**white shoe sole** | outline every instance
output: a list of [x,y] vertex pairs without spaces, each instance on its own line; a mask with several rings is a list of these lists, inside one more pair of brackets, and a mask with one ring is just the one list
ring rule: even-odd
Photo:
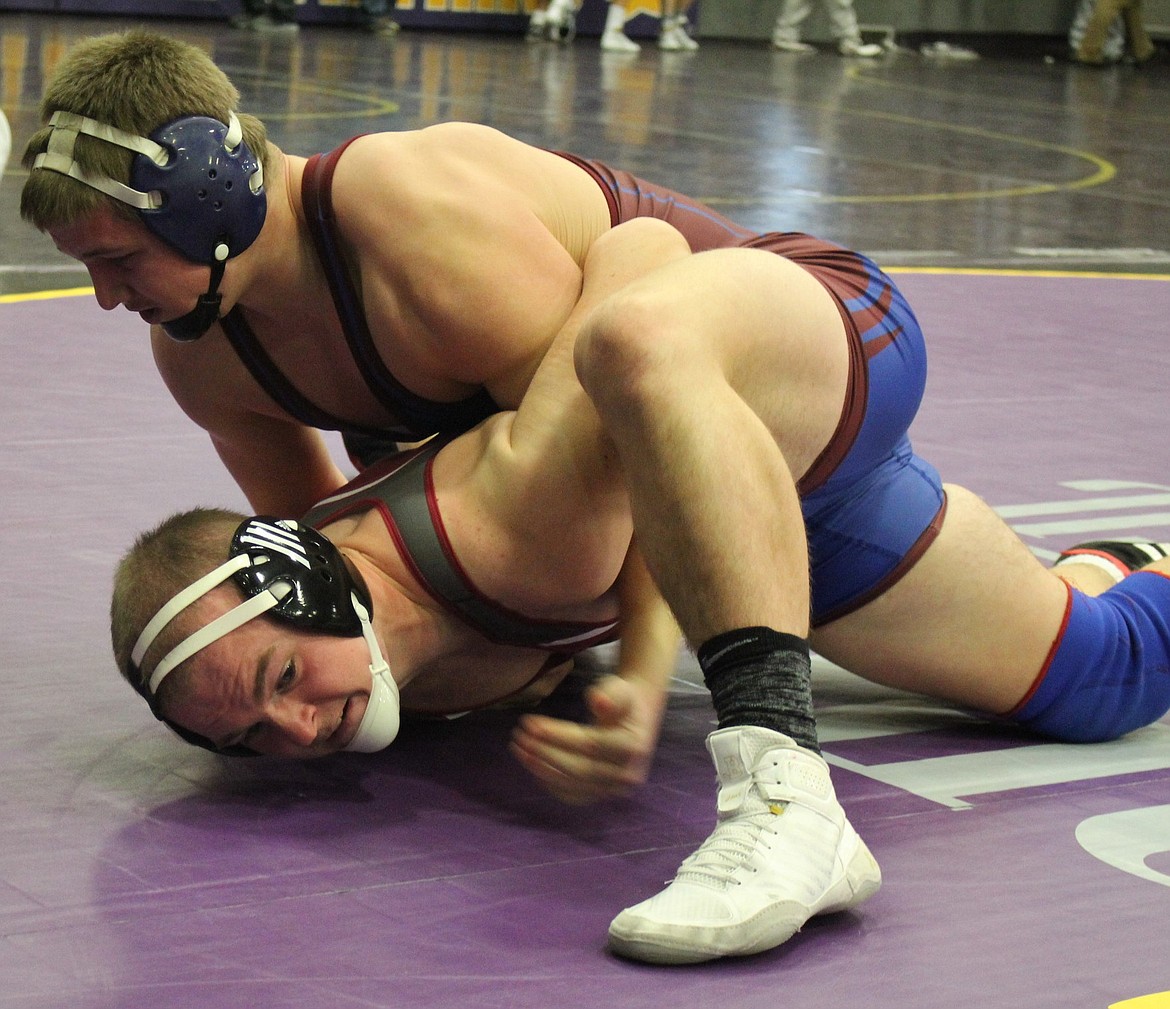
[[609,929],[609,949],[622,957],[654,964],[677,965],[705,962],[719,957],[752,955],[779,946],[789,939],[811,918],[818,915],[835,913],[856,907],[875,894],[881,886],[881,871],[869,849],[850,825],[840,844],[848,853],[844,871],[811,907],[794,900],[776,901],[748,920],[729,925],[679,926],[645,919],[628,909],[615,918]]
[[623,35],[612,37],[607,37],[603,35],[600,42],[600,48],[604,51],[608,52],[627,53],[637,53],[641,49],[640,45],[634,42]]

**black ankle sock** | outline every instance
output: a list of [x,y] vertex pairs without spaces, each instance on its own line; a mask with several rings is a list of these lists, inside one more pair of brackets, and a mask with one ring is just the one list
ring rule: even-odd
[[815,719],[812,712],[809,647],[806,639],[765,627],[746,627],[716,635],[698,648],[697,657],[713,701],[720,728],[751,725],[772,729],[790,737],[799,745],[819,754]]

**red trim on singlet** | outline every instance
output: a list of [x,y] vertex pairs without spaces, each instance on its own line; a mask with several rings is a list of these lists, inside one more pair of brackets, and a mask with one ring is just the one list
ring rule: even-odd
[[1065,584],[1067,596],[1066,604],[1060,627],[1052,643],[1039,672],[1023,698],[1002,717],[1011,718],[1024,708],[1035,694],[1046,677],[1062,641],[1070,620],[1074,598],[1072,585]]
[[[459,560],[444,524],[437,501],[433,472],[437,450],[435,442],[429,443],[376,464],[353,480],[341,491],[316,506],[308,514],[317,529],[359,511],[377,510],[403,563],[422,589],[440,606],[462,624],[497,645],[527,649],[565,656],[614,640],[615,621],[549,619],[536,617],[508,607],[482,591]],[[466,592],[499,616],[553,639],[544,643],[519,641],[510,638],[507,627],[495,629],[471,617],[436,590],[426,572],[419,564],[390,507],[376,491],[367,489],[393,474],[423,452],[435,452],[426,460],[423,470],[424,494],[431,523],[444,556]]]
[[408,548],[405,540],[387,505],[377,497],[364,497],[358,496],[339,506],[336,511],[331,511],[315,520],[314,524],[317,528],[321,528],[357,512],[367,512],[372,509],[378,512],[399,556],[410,573],[427,594],[449,612],[454,612],[444,600],[432,591],[422,571],[415,562]]
[[330,291],[336,314],[352,359],[364,383],[372,395],[397,421],[397,427],[418,438],[437,432],[458,433],[469,429],[500,409],[482,387],[463,399],[451,401],[434,400],[416,393],[401,382],[384,362],[372,334],[360,294],[343,251],[343,241],[333,205],[333,182],[335,170],[342,156],[360,135],[346,141],[332,151],[310,157],[304,167],[301,188],[304,220]]
[[[833,300],[841,317],[848,341],[849,363],[846,390],[840,418],[831,438],[796,485],[801,496],[812,493],[825,483],[849,453],[863,425],[868,394],[868,370],[866,361],[892,343],[897,334],[886,334],[864,343],[856,320],[847,308],[831,282],[832,275],[841,271],[842,263],[818,261],[816,256],[828,252],[849,257],[848,250],[802,233],[758,232],[742,229],[744,234],[730,241],[731,233],[708,247],[758,248],[787,259],[803,269],[816,279]],[[564,151],[552,150],[552,152],[585,171],[596,183],[606,199],[612,227],[622,222],[622,206],[611,182],[601,172],[609,167]],[[892,290],[885,290],[877,307],[887,311],[892,301]],[[702,208],[678,194],[670,194],[684,205]],[[741,227],[719,215],[723,226],[735,228]],[[681,227],[680,231],[695,245],[694,237]],[[859,293],[867,287],[867,283],[859,286]]]
[[[402,451],[378,461],[359,473],[342,488],[318,502],[303,516],[303,520],[308,521],[317,529],[322,529],[327,525],[381,503],[377,497],[362,496],[366,488],[391,475],[404,466],[421,453],[433,450],[435,446],[428,442],[411,449]],[[396,544],[400,552],[406,557],[401,544]],[[393,523],[385,522],[389,529]]]
[[[421,588],[434,600],[462,624],[481,634],[482,630],[469,624],[460,612],[432,590],[424,573],[416,563],[388,506],[378,498],[357,495],[316,521],[320,527],[358,511],[367,511],[372,507],[377,511],[401,559]],[[402,708],[405,712],[426,717],[444,717],[497,706],[523,694],[563,664],[572,660],[572,652],[557,650],[550,652],[537,671],[527,681],[502,695],[473,705],[450,709]],[[538,626],[542,621],[507,609],[478,590],[456,558],[438,509],[432,474],[434,457],[426,462],[425,485],[428,508],[445,553],[452,565],[471,591],[494,608]],[[393,458],[393,465],[381,465],[361,474],[347,485],[347,489],[360,490],[392,473],[429,447],[425,445]],[[537,646],[514,645],[534,651],[545,650]]]
[[[871,359],[888,347],[892,345],[904,331],[899,327],[880,336],[870,338],[864,345],[866,360]],[[892,284],[883,289],[874,306],[883,316],[888,318],[893,306],[894,290]]]
[[871,359],[883,350],[894,344],[897,337],[902,332],[899,330],[875,338],[865,343],[865,355],[867,359]]
[[[817,281],[832,300],[840,316],[847,340],[848,352],[848,375],[841,413],[834,432],[823,449],[797,483],[797,490],[802,497],[815,491],[827,481],[850,452],[864,424],[869,387],[867,356],[868,344],[864,343],[856,319],[847,307],[836,287],[848,285],[850,268],[860,269],[856,255],[838,246],[802,233],[768,232],[737,245],[742,248],[757,249],[781,256],[802,269]],[[856,285],[859,294],[868,287],[868,281]],[[876,307],[888,309],[889,303],[879,303]],[[892,297],[892,292],[883,292],[882,298]]]
[[815,628],[822,627],[833,621],[848,615],[889,590],[909,572],[935,540],[941,530],[947,509],[947,498],[944,490],[943,502],[931,522],[922,532],[908,551],[888,574],[864,592],[822,615],[811,624]]
[[[439,709],[416,709],[404,706],[402,711],[425,716],[442,717],[488,708],[501,704],[531,688],[551,671],[571,659],[570,655],[563,652],[552,652],[532,677],[523,684],[499,697],[472,705],[445,710]],[[424,574],[414,561],[387,505],[375,499],[363,499],[366,506],[372,505],[379,513],[401,558],[420,586],[446,611],[450,613],[466,625],[460,613],[445,600],[433,592]],[[429,505],[433,500],[433,488],[428,478],[427,495]],[[488,602],[498,606],[494,601],[485,596],[480,596]],[[458,568],[460,574],[466,579],[464,569]],[[443,533],[445,549],[449,546]],[[541,651],[534,646],[532,651]],[[428,476],[431,467],[428,463]],[[437,510],[433,510],[437,517]]]
[[[1052,643],[1039,672],[1022,699],[1012,708],[1001,717],[1010,718],[1015,717],[1030,701],[1038,691],[1049,671],[1065,635],[1071,616],[1075,590],[1070,584],[1065,583],[1067,598],[1066,604],[1060,627]],[[1170,581],[1170,576],[1162,572],[1139,569],[1144,573],[1153,574]]]
[[826,445],[797,483],[798,494],[803,497],[815,491],[829,479],[851,450],[864,423],[869,383],[866,356],[867,347],[863,343],[853,318],[834,292],[821,281],[822,286],[832,298],[842,320],[847,339],[849,357],[847,383],[841,412],[836,428]]
[[1092,549],[1077,548],[1067,551],[1061,555],[1061,560],[1086,556],[1091,556],[1107,562],[1124,577],[1135,571],[1118,558],[1104,551]]
[[496,602],[480,591],[459,560],[451,542],[438,506],[433,474],[433,459],[427,465],[424,476],[425,496],[432,524],[441,547],[449,563],[458,575],[475,596],[496,606]]
[[[562,626],[566,621],[534,617],[506,606],[482,591],[460,561],[448,534],[438,504],[433,479],[434,457],[427,462],[424,474],[426,500],[434,530],[447,560],[470,593],[503,615],[538,629],[544,627],[554,628]],[[582,624],[581,643],[573,646],[572,653],[612,640],[613,621],[600,624],[596,621],[567,621],[572,624]],[[448,606],[450,611],[489,640],[505,646],[547,650],[554,648],[561,653],[567,654],[563,645],[518,644],[503,638],[493,638],[487,630],[469,623],[466,617],[457,610]]]
[[566,160],[580,168],[592,177],[605,197],[609,210],[611,227],[616,227],[621,221],[620,206],[616,195],[611,187],[598,170],[591,162],[579,156],[560,150],[550,150],[550,152]]

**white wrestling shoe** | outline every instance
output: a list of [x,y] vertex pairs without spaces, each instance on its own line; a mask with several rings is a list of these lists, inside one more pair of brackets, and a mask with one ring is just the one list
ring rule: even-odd
[[673,881],[657,895],[621,912],[609,926],[609,947],[621,956],[653,963],[682,964],[761,952],[786,942],[811,916],[853,908],[874,894],[881,885],[880,868],[848,821],[834,793],[826,762],[779,732],[757,727],[736,727],[712,732],[706,744],[715,762],[719,785],[717,827],[696,852],[683,861]]

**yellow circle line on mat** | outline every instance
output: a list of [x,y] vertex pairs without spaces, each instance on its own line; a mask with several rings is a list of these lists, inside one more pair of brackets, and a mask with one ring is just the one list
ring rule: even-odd
[[977,128],[875,111],[858,112],[843,109],[856,116],[913,125],[1052,152],[1087,162],[1095,168],[1090,174],[1067,182],[1049,182],[982,190],[923,193],[844,195],[813,195],[803,192],[763,201],[744,198],[703,197],[703,202],[716,205],[771,203],[797,199],[813,203],[904,203],[1013,198],[1086,188],[1102,184],[1112,179],[1118,173],[1115,164],[1091,152],[1048,142]]
[[889,274],[923,274],[969,276],[1006,276],[1058,278],[1148,280],[1165,282],[1170,280],[1170,274],[1042,269],[1006,268],[990,268],[887,266],[882,269]]
[[1108,1009],[1170,1009],[1170,991],[1166,991],[1129,999],[1111,1004]]
[[80,287],[74,288],[7,294],[0,295],[0,304],[74,297],[94,294],[93,287]]
[[238,70],[233,72],[233,76],[243,78],[251,76],[261,84],[269,84],[293,93],[298,92],[321,95],[348,100],[368,106],[350,111],[339,111],[299,112],[295,111],[264,113],[262,118],[264,122],[328,119],[364,118],[397,113],[401,109],[398,103],[367,92],[360,92],[323,85],[313,81],[295,81],[288,84],[245,71]]

